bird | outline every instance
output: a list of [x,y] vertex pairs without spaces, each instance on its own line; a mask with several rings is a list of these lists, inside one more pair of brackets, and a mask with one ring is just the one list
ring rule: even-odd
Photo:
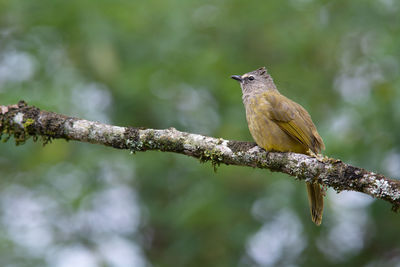
[[[265,67],[240,75],[232,75],[231,78],[239,82],[242,90],[242,98],[246,113],[246,117],[249,130],[255,142],[267,151],[288,152],[292,152],[313,155],[320,153],[325,147],[324,143],[316,128],[308,112],[299,104],[282,95],[278,90],[271,76]],[[322,222],[324,189],[317,183],[313,182],[306,182],[311,218],[314,223],[319,226]]]

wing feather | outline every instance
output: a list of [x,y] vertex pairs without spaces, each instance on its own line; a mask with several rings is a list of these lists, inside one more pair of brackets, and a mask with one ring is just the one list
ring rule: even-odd
[[282,95],[277,92],[264,92],[264,97],[270,104],[269,112],[268,116],[287,134],[311,150],[316,154],[325,148],[324,144],[314,125],[308,112],[300,105]]

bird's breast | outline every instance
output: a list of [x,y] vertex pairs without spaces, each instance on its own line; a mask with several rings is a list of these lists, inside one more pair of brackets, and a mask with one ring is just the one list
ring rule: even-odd
[[246,110],[246,117],[248,124],[249,130],[255,142],[261,147],[268,151],[294,152],[299,153],[305,153],[308,149],[299,142],[291,137],[282,130],[279,125],[269,118],[269,113],[271,108],[272,108],[268,102],[255,96],[244,102]]

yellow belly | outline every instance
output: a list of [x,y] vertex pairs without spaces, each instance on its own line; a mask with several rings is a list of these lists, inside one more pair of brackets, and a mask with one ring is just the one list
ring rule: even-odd
[[250,133],[257,144],[259,146],[263,148],[268,151],[292,152],[301,153],[306,153],[308,149],[302,144],[284,132],[274,121],[270,120],[264,112],[257,112],[253,105],[246,106],[246,116]]

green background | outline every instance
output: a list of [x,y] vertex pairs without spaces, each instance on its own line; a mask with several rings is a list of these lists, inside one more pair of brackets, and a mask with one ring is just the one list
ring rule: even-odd
[[[400,2],[391,0],[325,1],[308,0],[266,1],[213,0],[85,1],[42,0],[38,1],[0,0],[0,104],[14,104],[22,99],[45,110],[116,125],[158,128],[174,127],[180,130],[230,139],[250,141],[239,85],[228,77],[233,74],[242,74],[265,65],[282,93],[301,104],[309,111],[326,145],[325,155],[396,178],[400,178]],[[30,140],[18,148],[11,140],[0,145],[0,266],[50,266],[61,267],[124,266],[396,266],[400,260],[400,216],[390,211],[390,205],[358,193],[328,191],[323,224],[317,228],[310,220],[304,183],[282,174],[244,167],[222,166],[214,173],[212,166],[181,155],[158,152],[135,153],[77,142],[56,140],[45,147]]]

